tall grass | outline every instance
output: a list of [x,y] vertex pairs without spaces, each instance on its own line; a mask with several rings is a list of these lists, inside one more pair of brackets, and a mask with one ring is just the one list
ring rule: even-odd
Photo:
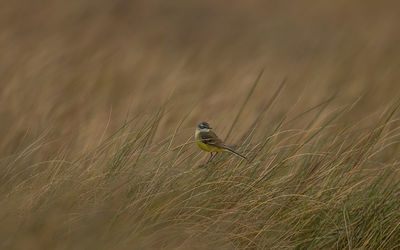
[[390,108],[368,129],[359,130],[357,123],[344,126],[334,120],[350,110],[346,108],[332,112],[318,123],[296,130],[284,129],[282,122],[276,129],[268,130],[258,127],[257,135],[237,149],[247,155],[252,160],[247,162],[229,155],[219,155],[208,167],[201,167],[204,154],[195,149],[192,138],[187,138],[187,143],[174,146],[174,140],[180,133],[179,126],[173,135],[158,141],[151,141],[163,112],[157,112],[152,116],[138,117],[142,122],[130,121],[111,136],[104,139],[97,148],[73,159],[66,159],[66,152],[59,152],[44,162],[34,160],[45,144],[42,138],[1,161],[1,191],[2,247],[10,249],[30,248],[33,241],[38,248],[69,249],[83,249],[92,248],[151,249],[172,248],[193,249],[216,248],[220,249],[321,248],[358,248],[389,249],[400,247],[400,220],[399,205],[400,183],[398,156],[398,120],[393,117],[397,107]]

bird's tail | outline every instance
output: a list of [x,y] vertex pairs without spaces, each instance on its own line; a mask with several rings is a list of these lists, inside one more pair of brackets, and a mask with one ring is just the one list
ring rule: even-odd
[[242,155],[227,147],[224,147],[224,149],[225,149],[229,152],[245,160],[247,160],[247,158],[246,157]]

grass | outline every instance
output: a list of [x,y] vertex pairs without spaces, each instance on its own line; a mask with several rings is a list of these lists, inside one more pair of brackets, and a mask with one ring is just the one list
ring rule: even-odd
[[[214,1],[125,1],[83,0],[75,4],[63,1],[46,1],[38,7],[35,2],[9,1],[0,12],[0,47],[3,51],[0,63],[0,248],[5,249],[399,249],[400,245],[399,103],[398,99],[399,57],[398,8],[387,3],[338,1],[322,4],[257,1],[239,2],[228,5]],[[220,153],[209,165],[203,166],[209,155],[194,145],[194,128],[200,121],[208,121],[220,137],[236,150],[248,157],[248,162],[227,153]]]
[[162,110],[136,123],[134,118],[109,137],[102,140],[98,147],[72,160],[67,159],[65,152],[60,152],[45,161],[35,161],[45,144],[41,138],[1,161],[1,180],[3,235],[3,247],[27,248],[32,241],[39,241],[42,247],[75,249],[92,248],[178,248],[261,248],[395,248],[399,246],[400,225],[399,202],[400,184],[397,155],[398,149],[398,120],[393,118],[398,106],[393,106],[370,128],[359,132],[357,125],[341,127],[334,121],[350,109],[346,107],[333,112],[318,124],[309,125],[303,130],[284,130],[281,123],[276,129],[265,131],[258,126],[258,136],[251,137],[238,149],[249,156],[250,161],[244,161],[223,153],[210,165],[204,168],[199,167],[204,160],[194,146],[192,137],[187,138],[185,143],[174,147],[174,142],[180,134],[179,126],[171,136],[159,141],[152,140],[163,115]]

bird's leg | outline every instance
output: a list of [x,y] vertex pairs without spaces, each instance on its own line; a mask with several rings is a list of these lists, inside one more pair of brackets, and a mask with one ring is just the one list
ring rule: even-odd
[[213,153],[211,151],[211,155],[207,162],[207,163],[211,161],[213,157]]
[[215,158],[215,157],[218,153],[217,151],[213,156],[211,160]]
[[213,160],[217,154],[219,152],[215,152],[214,156],[211,152],[211,156],[207,162],[207,163]]

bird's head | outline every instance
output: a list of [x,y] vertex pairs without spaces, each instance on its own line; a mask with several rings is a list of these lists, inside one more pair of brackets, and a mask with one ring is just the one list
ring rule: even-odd
[[202,122],[198,124],[197,128],[198,130],[207,132],[212,129],[208,123],[206,122]]

